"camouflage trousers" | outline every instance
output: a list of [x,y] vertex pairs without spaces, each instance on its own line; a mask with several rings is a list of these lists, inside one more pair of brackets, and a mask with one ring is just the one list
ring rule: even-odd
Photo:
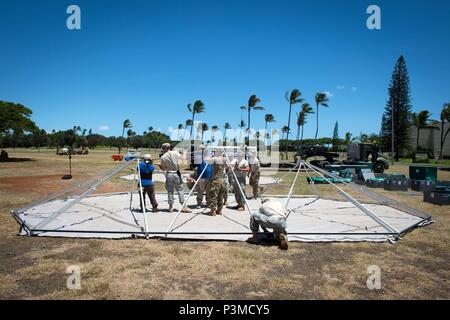
[[287,234],[286,229],[287,227],[286,220],[280,217],[276,216],[267,216],[258,212],[251,214],[250,221],[250,228],[254,234],[258,233],[260,226],[268,229],[272,229],[275,236],[278,240],[279,234]]
[[226,203],[228,199],[229,189],[229,185],[228,176],[226,176],[228,175],[224,176],[223,181],[223,185],[224,189],[223,198],[224,203]]
[[208,191],[209,206],[212,211],[219,210],[221,210],[223,206],[224,200],[224,195],[225,191],[223,179],[213,179],[210,184],[209,193]]
[[[245,207],[245,199],[246,195],[245,191],[246,181],[246,176],[244,175],[242,176],[237,176],[238,180],[234,179],[233,180],[233,190],[237,204],[238,205],[242,207]],[[242,188],[242,193],[241,191]]]
[[259,192],[259,186],[260,174],[259,172],[255,173],[252,172],[249,179],[249,183],[252,188],[253,192],[253,195],[256,196]]

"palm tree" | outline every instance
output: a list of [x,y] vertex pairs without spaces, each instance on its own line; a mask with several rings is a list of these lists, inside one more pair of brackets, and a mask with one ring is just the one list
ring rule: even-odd
[[291,113],[292,105],[299,103],[300,103],[304,100],[301,97],[300,99],[301,93],[298,89],[295,89],[290,92],[286,92],[285,97],[286,99],[289,103],[289,107],[288,124],[287,126],[289,130],[288,131],[286,135],[286,148],[285,152],[286,156],[286,159],[288,159],[288,145],[287,141],[289,137],[290,127]]
[[185,139],[185,136],[187,131],[186,131],[189,126],[191,126],[192,128],[193,124],[193,123],[191,119],[187,119],[185,122],[185,128],[183,136],[183,139]]
[[352,137],[352,133],[348,132],[346,132],[344,138],[344,144],[347,145],[348,145],[355,140],[355,139],[356,138]]
[[416,148],[417,149],[419,145],[420,130],[427,127],[431,114],[428,110],[424,110],[417,113],[413,112],[412,117],[412,123],[416,128],[417,126]]
[[303,142],[304,126],[306,123],[307,115],[309,114],[313,114],[314,112],[312,107],[307,103],[303,103],[302,106],[300,113],[297,113],[297,141],[299,140],[299,136],[300,128],[301,126],[301,131],[300,144],[304,143]]
[[239,129],[240,127],[240,133],[239,140],[243,139],[242,138],[242,132],[244,127],[245,129],[246,124],[244,120],[241,120],[239,124],[238,125]]
[[319,127],[319,106],[329,107],[328,106],[328,102],[329,100],[327,94],[322,92],[318,92],[315,96],[316,108],[316,127],[315,140],[317,140],[318,133]]
[[282,132],[282,139],[281,139],[283,142],[285,135],[286,134],[289,132],[289,127],[285,125],[286,126],[283,126],[281,130]]
[[255,95],[251,95],[248,101],[248,102],[247,106],[240,106],[241,110],[247,110],[248,115],[247,132],[247,144],[248,144],[250,140],[250,136],[251,116],[251,110],[264,110],[264,107],[260,106],[257,106],[257,104],[262,100]]
[[184,130],[184,128],[183,124],[179,124],[178,127],[178,141],[181,141],[181,137],[180,132],[183,128]]
[[128,145],[128,144],[132,137],[136,135],[136,131],[135,133],[132,129],[128,129],[127,132],[127,151],[129,146]]
[[214,144],[215,141],[215,134],[219,129],[220,128],[216,125],[214,125],[211,127],[212,135],[212,139],[211,139]]
[[450,131],[450,126],[449,126],[444,135],[444,124],[445,122],[449,123],[450,121],[450,103],[445,103],[442,110],[440,115],[441,125],[440,154],[440,159],[442,162],[443,158],[443,149],[446,138]]
[[[125,119],[127,120],[124,120],[122,128],[123,128],[121,138],[122,138],[121,141],[123,141],[125,130],[126,129],[132,128],[132,124],[129,119]],[[121,152],[121,144],[119,141],[119,155]]]
[[195,114],[205,112],[205,110],[203,102],[200,100],[196,100],[198,101],[195,101],[193,106],[192,107],[190,103],[187,107],[189,111],[190,112],[192,113],[192,121],[190,133],[190,140],[192,140],[193,125],[195,120]]
[[223,140],[225,146],[227,142],[226,139],[227,139],[226,134],[226,130],[231,129],[231,125],[227,122],[226,122],[223,127],[224,128],[223,139]]
[[264,118],[265,122],[265,131],[264,129],[265,135],[265,144],[267,148],[267,140],[268,136],[267,129],[268,123],[272,123],[276,121],[273,115],[274,114],[266,114]]
[[201,141],[203,144],[203,140],[204,132],[209,130],[209,128],[207,124],[208,123],[202,123],[201,126]]

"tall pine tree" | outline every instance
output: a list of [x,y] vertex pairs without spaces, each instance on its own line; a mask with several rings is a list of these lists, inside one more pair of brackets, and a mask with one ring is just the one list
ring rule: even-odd
[[410,94],[409,77],[404,57],[400,56],[395,66],[392,76],[388,91],[389,96],[382,119],[381,135],[385,150],[391,150],[392,124],[392,112],[394,116],[394,144],[395,160],[398,162],[399,158],[406,149],[409,139],[408,130],[411,124],[411,112],[412,108]]
[[337,150],[339,143],[339,137],[338,126],[338,122],[336,121],[333,132],[333,137],[332,142],[334,151],[335,150]]

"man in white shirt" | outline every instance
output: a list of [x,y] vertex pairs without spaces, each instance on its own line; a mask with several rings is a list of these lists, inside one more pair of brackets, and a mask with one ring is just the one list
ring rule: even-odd
[[282,203],[278,201],[268,199],[270,200],[263,200],[262,204],[258,212],[252,214],[250,218],[250,229],[252,230],[253,236],[246,241],[249,243],[255,244],[259,242],[258,235],[259,229],[260,225],[266,232],[267,228],[272,229],[276,240],[280,242],[280,247],[283,251],[288,249],[288,241],[286,229],[287,228],[286,221],[286,211]]
[[[166,188],[168,193],[169,213],[173,212],[174,196],[174,191],[176,190],[178,194],[178,199],[181,205],[183,205],[185,199],[184,197],[183,184],[180,173],[179,168],[180,156],[181,156],[179,152],[170,150],[170,144],[165,142],[162,146],[162,150],[163,154],[161,157],[159,167],[160,165],[161,170],[166,171]],[[189,213],[193,211],[186,207],[182,207],[181,212]]]

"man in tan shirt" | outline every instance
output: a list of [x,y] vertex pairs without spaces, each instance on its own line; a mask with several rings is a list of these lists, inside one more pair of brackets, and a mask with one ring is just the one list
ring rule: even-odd
[[[184,195],[182,178],[179,170],[180,154],[179,152],[171,150],[170,151],[171,147],[169,143],[164,143],[162,146],[162,152],[163,154],[160,161],[160,169],[166,172],[166,189],[168,193],[169,212],[173,212],[174,196],[174,191],[176,190],[178,194],[178,198],[180,205],[183,205],[185,199]],[[181,212],[185,212],[188,213],[193,212],[188,207],[181,208]]]

